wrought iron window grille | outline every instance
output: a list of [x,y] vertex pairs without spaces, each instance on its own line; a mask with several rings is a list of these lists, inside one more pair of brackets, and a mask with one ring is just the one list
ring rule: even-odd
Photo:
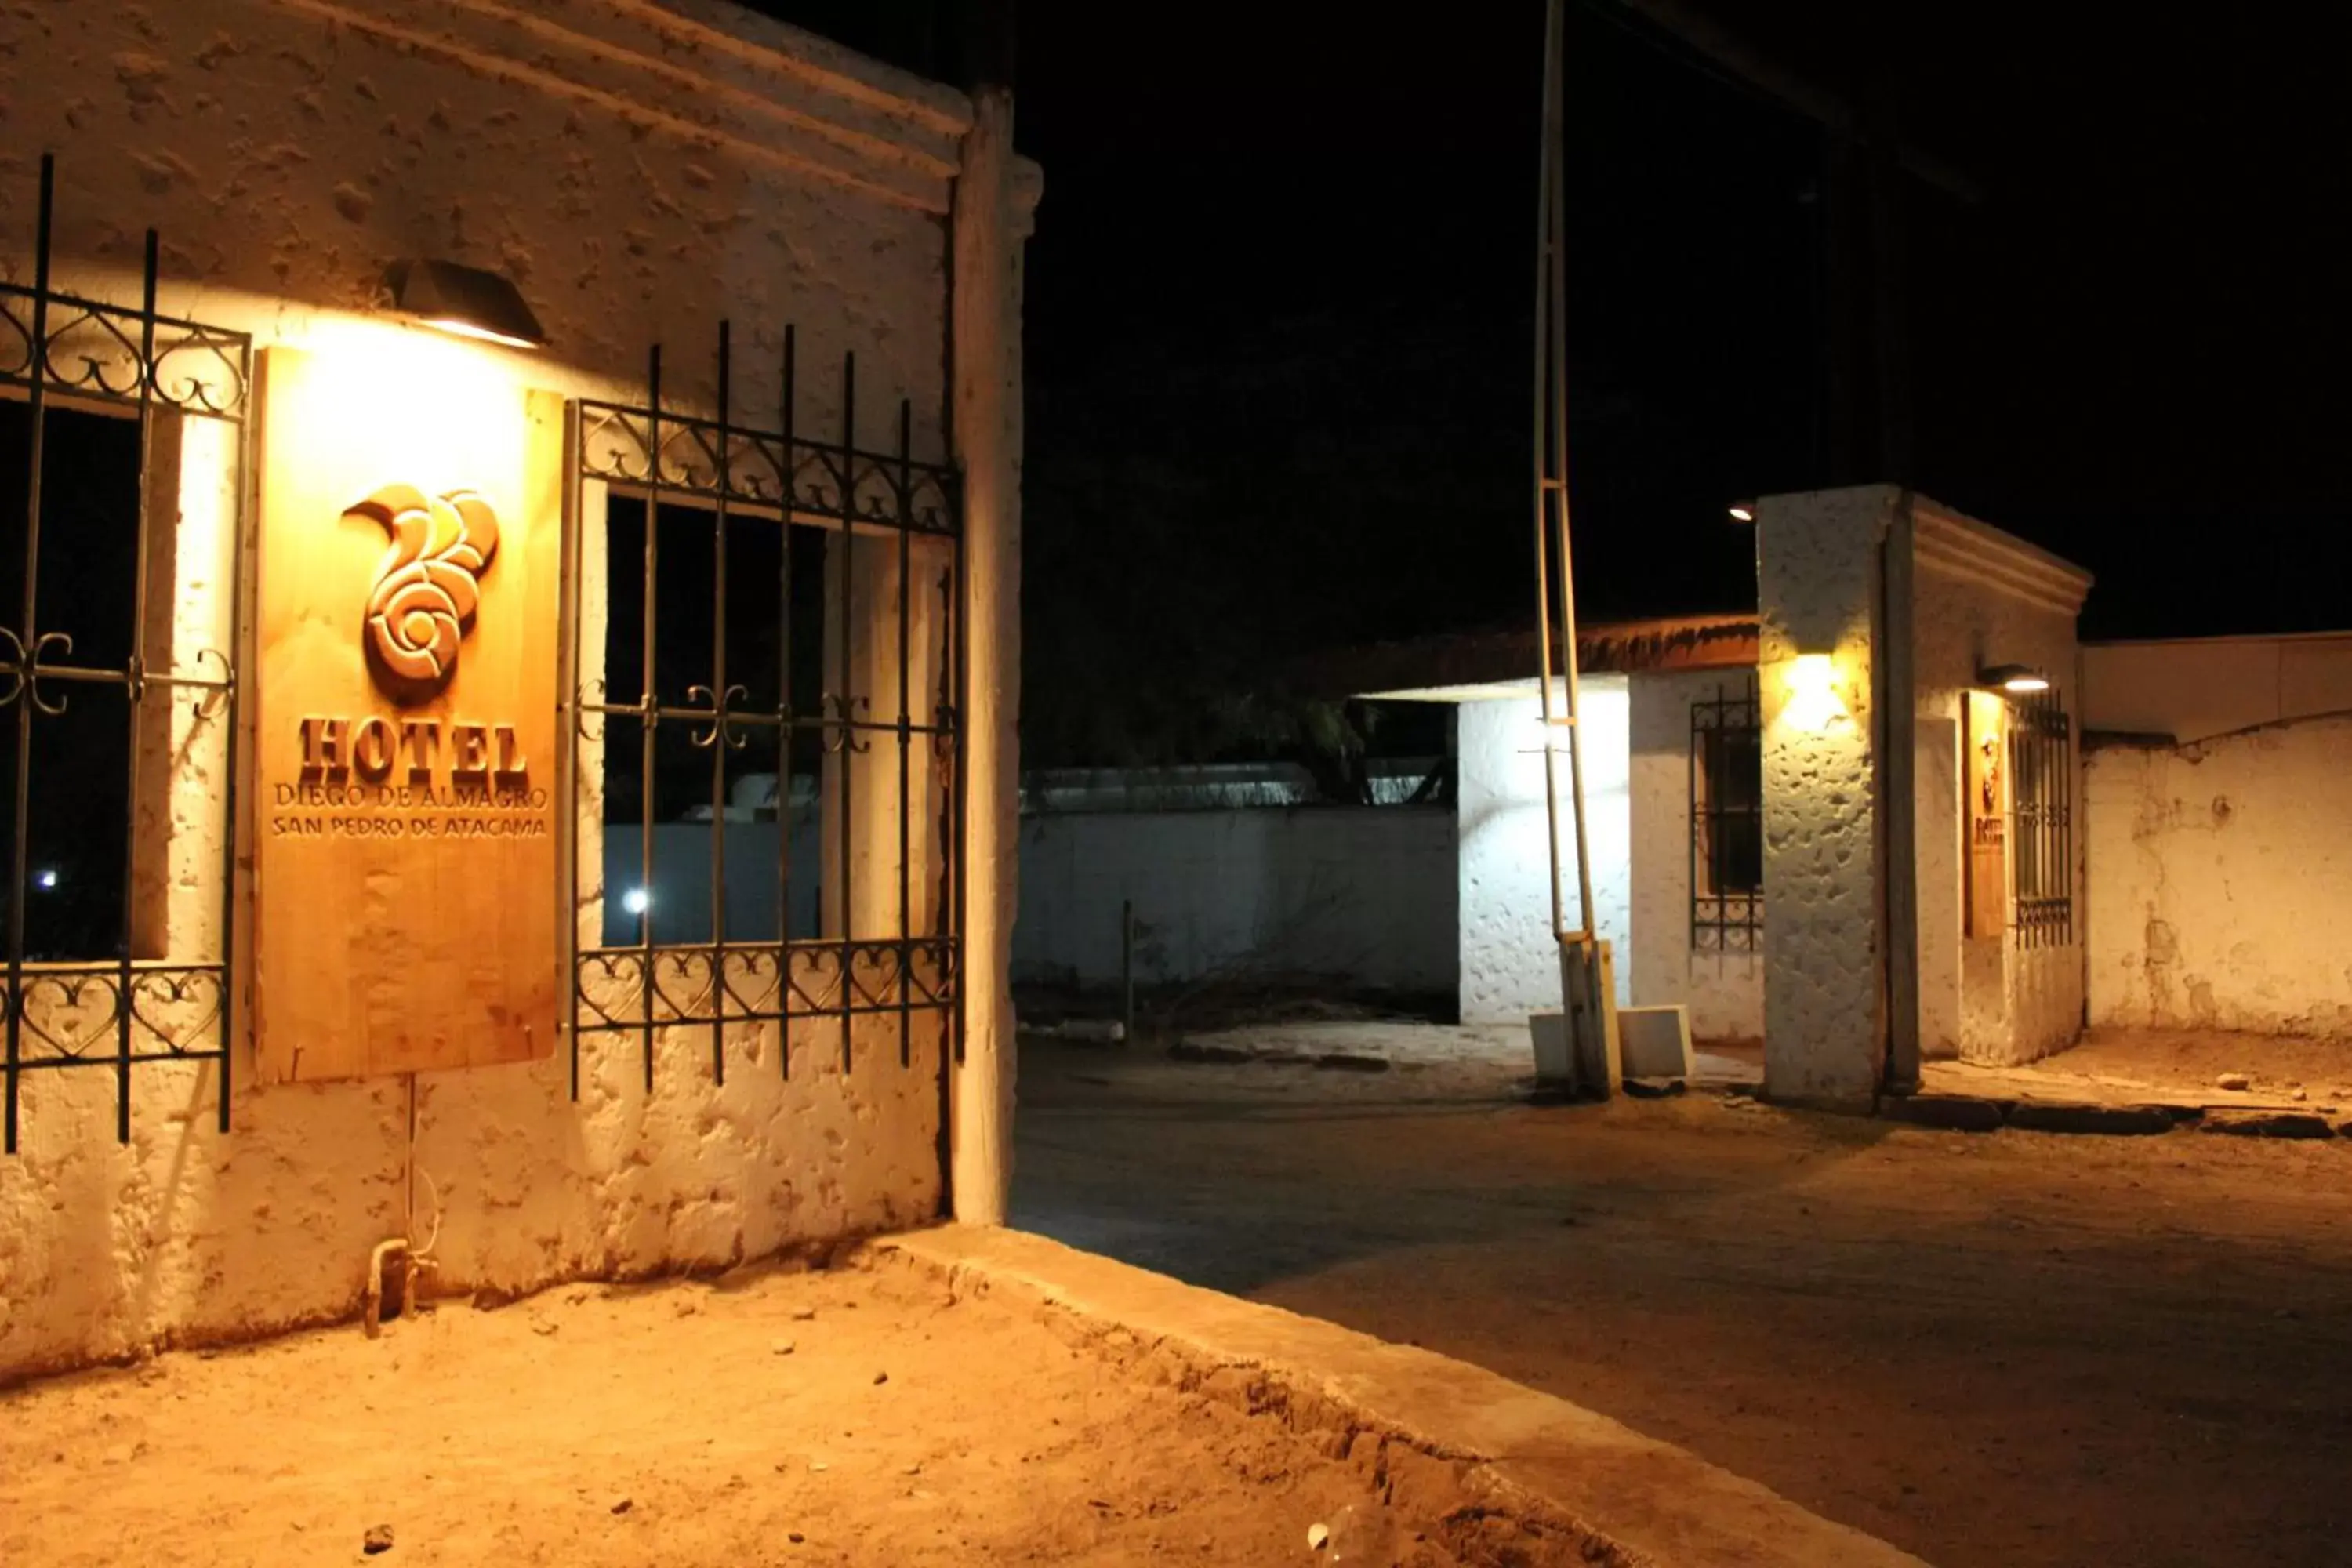
[[[13,754],[0,775],[11,791],[5,864],[5,1146],[18,1148],[22,1094],[29,1074],[83,1068],[114,1073],[117,1140],[130,1142],[133,1069],[151,1063],[212,1063],[218,1126],[228,1129],[231,1082],[237,671],[228,650],[207,646],[180,652],[176,634],[153,637],[150,611],[172,609],[168,581],[158,598],[149,574],[176,558],[175,517],[154,503],[158,481],[175,467],[158,448],[182,433],[181,421],[213,421],[227,430],[237,498],[247,468],[251,338],[158,310],[159,238],[146,231],[140,303],[123,307],[53,289],[55,159],[44,154],[40,166],[32,283],[0,283],[0,416],[23,421],[22,529],[7,567],[22,581],[0,628],[0,725]],[[40,939],[28,906],[60,890],[51,858],[72,847],[32,840],[53,823],[37,810],[37,778],[58,767],[69,781],[87,758],[57,754],[65,724],[78,703],[110,703],[120,696],[128,742],[122,805],[94,853],[115,884],[96,897],[100,952]],[[98,416],[136,426],[136,489],[121,579],[60,584],[44,578],[43,542],[68,521],[43,489],[53,419]],[[168,951],[186,938],[166,923],[160,953],[140,953],[137,931],[156,923],[162,889],[140,880],[164,848],[141,829],[142,802],[173,785],[173,758],[200,734],[217,743],[224,762],[203,805],[221,848],[210,938],[194,955]],[[241,626],[242,510],[226,505],[227,627]],[[101,619],[127,616],[128,637],[102,632]],[[169,822],[175,807],[168,802],[153,819]]]
[[2073,753],[2071,723],[2055,688],[2039,693],[2009,693],[2008,742],[2011,791],[2011,925],[2021,947],[2036,948],[2071,945],[2074,940]]
[[1694,953],[1749,954],[1759,951],[1762,897],[1762,795],[1760,703],[1757,680],[1751,676],[1735,689],[1718,683],[1712,695],[1692,701],[1689,763],[1691,947]]
[[[735,370],[730,327],[719,325],[716,406],[707,417],[665,403],[661,349],[650,353],[643,405],[583,401],[572,405],[572,542],[566,566],[563,692],[571,713],[564,840],[572,1089],[578,1096],[583,1039],[635,1034],[650,1090],[658,1035],[707,1029],[713,1078],[725,1081],[730,1028],[774,1024],[780,1072],[790,1075],[794,1020],[837,1019],[844,1071],[850,1068],[856,1018],[895,1016],[900,1065],[908,1065],[913,1016],[938,1015],[945,1050],[961,1054],[963,556],[961,485],[954,468],[913,458],[911,404],[901,400],[891,452],[857,446],[856,355],[841,363],[839,430],[829,441],[799,429],[796,331],[784,330],[774,428],[739,423],[730,403]],[[636,692],[620,692],[583,631],[599,607],[583,602],[591,484],[604,487],[609,546],[614,501],[642,506],[642,561],[635,563]],[[692,940],[661,939],[660,830],[663,740],[680,731],[708,760],[696,822],[708,822],[707,923]],[[755,742],[774,757],[775,851],[757,873],[774,892],[774,927],[742,938],[730,926],[730,885],[744,868],[728,847],[747,837],[729,763]],[[748,672],[730,648],[730,540],[761,528],[780,535],[771,612],[777,626],[767,668]],[[605,867],[584,864],[586,754],[602,752],[605,778],[637,797],[635,887],[617,889]],[[707,626],[691,626],[682,646],[665,624],[663,550],[675,547],[679,521],[708,529],[712,581]],[[796,664],[813,540],[822,563],[820,683]],[[825,842],[816,868],[794,864],[793,808],[810,763]],[[879,891],[856,885],[861,844],[870,846],[877,812],[894,816],[895,874]],[[878,546],[896,583],[886,610],[860,601],[858,573]],[[895,644],[895,689],[857,689],[858,661]],[[817,882],[825,913],[817,935],[794,935],[795,895]],[[691,680],[664,679],[680,645],[705,659]],[[606,617],[622,617],[622,577],[608,558]],[[600,941],[583,942],[580,911],[605,907]],[[611,900],[619,896],[635,940],[614,941]],[[877,899],[891,930],[873,931]],[[919,608],[931,633],[917,647]],[[928,690],[914,671],[929,660]],[[919,867],[938,879],[919,889]]]

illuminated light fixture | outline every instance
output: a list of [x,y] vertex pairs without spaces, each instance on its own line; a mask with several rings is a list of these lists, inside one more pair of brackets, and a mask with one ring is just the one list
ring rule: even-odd
[[1740,523],[1753,523],[1756,520],[1755,503],[1748,501],[1738,501],[1728,505],[1727,514],[1731,521]]
[[622,901],[625,910],[631,915],[643,915],[649,908],[650,897],[646,889],[633,888],[626,890],[623,896]]
[[2051,682],[2041,671],[2021,664],[2003,664],[1983,669],[1979,673],[1978,683],[1981,688],[2021,694],[2043,692],[2050,689]]
[[1838,719],[1849,713],[1838,687],[1836,664],[1832,654],[1818,652],[1797,655],[1789,664],[1785,676],[1790,698],[1781,713],[1782,721],[1795,731],[1808,733],[1824,731]]
[[54,868],[45,868],[37,872],[34,879],[36,884],[40,889],[52,890],[58,887],[60,879],[58,872]]
[[395,262],[385,277],[394,311],[445,332],[514,347],[540,348],[548,342],[545,331],[513,283],[503,275],[440,259],[420,258]]

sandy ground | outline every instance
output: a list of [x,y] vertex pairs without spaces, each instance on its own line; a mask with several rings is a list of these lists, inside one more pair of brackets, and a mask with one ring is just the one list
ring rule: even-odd
[[1933,1090],[2105,1102],[2139,1101],[2206,1107],[2245,1107],[2352,1110],[2352,1042],[2235,1035],[2213,1031],[2093,1031],[2073,1047],[2022,1068],[1987,1068],[1949,1062],[1926,1063],[1922,1087]]
[[[1491,1515],[1488,1493],[1453,1467],[1362,1433],[1297,1431],[1234,1392],[1113,1330],[984,1296],[959,1299],[909,1265],[817,1273],[746,1272],[715,1284],[570,1289],[491,1312],[457,1305],[393,1326],[373,1344],[351,1327],[213,1355],[175,1354],[133,1368],[47,1382],[0,1396],[0,1564],[502,1564],[735,1565],[1571,1562],[1569,1545]],[[1306,1545],[1316,1522],[1332,1531],[1322,1553]],[[362,1550],[375,1526],[389,1527],[387,1550]]]
[[1798,1115],[1714,1095],[1594,1107],[1528,1107],[1513,1097],[1523,1058],[1462,1051],[1378,1073],[1256,1065],[1176,1064],[1143,1054],[1064,1048],[1024,1053],[1016,1221],[1154,1268],[1451,1353],[1608,1414],[1944,1564],[2344,1564],[2352,1552],[2352,1144],[2274,1142],[2180,1133],[2144,1139],[1945,1133],[1864,1120]]

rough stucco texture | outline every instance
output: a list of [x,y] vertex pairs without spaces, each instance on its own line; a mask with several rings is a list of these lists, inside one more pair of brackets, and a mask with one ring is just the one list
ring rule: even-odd
[[[163,230],[166,309],[327,353],[430,338],[354,316],[386,260],[432,253],[502,269],[522,285],[554,340],[543,356],[484,355],[479,370],[566,390],[630,387],[651,342],[674,341],[674,396],[702,401],[717,321],[735,319],[740,410],[757,419],[785,321],[798,320],[804,368],[860,350],[860,424],[884,431],[902,395],[913,399],[917,456],[941,452],[946,182],[956,142],[955,94],[846,93],[783,55],[787,29],[758,47],[683,32],[639,0],[587,0],[533,16],[466,0],[400,0],[349,10],[315,0],[223,0],[205,6],[26,0],[0,11],[0,255],[14,277],[27,271],[35,154],[58,150],[60,275],[117,297],[146,224]],[[790,1077],[779,1066],[774,1027],[730,1033],[726,1084],[714,1084],[707,1028],[660,1033],[649,1092],[635,1036],[585,1041],[576,1104],[564,1059],[419,1078],[415,1104],[417,1228],[430,1236],[443,1287],[507,1295],[568,1277],[720,1266],[802,1241],[904,1226],[933,1215],[940,1201],[938,1027],[918,1013],[903,1067],[896,1017],[861,1019],[846,1071],[839,1022],[796,1024]],[[137,1069],[129,1147],[116,1145],[110,1072],[37,1072],[25,1082],[23,1153],[0,1163],[0,1379],[175,1342],[236,1338],[352,1312],[372,1245],[405,1226],[408,1085],[394,1080],[238,1090],[226,1136],[214,1128],[210,1081],[193,1067]],[[172,864],[209,879],[218,866],[217,763],[175,779]],[[803,422],[831,430],[837,380],[803,374]],[[196,593],[199,552],[181,552],[181,588]],[[180,892],[217,909],[217,886],[190,885]],[[813,172],[819,153],[855,178]]]
[[[1515,1023],[1561,1005],[1558,948],[1553,941],[1540,701],[1531,698],[1464,703],[1456,736],[1459,758],[1460,1010],[1465,1023]],[[1620,1005],[1631,1002],[1630,826],[1627,773],[1627,691],[1624,677],[1586,679],[1581,695],[1588,838],[1598,931],[1612,945]],[[1571,922],[1576,895],[1572,851],[1563,848],[1563,879]],[[1563,838],[1567,837],[1567,763],[1559,758]]]
[[308,0],[215,0],[206,5],[23,0],[0,13],[0,257],[21,275],[31,249],[35,163],[44,149],[58,153],[58,252],[71,264],[135,270],[147,226],[162,233],[164,310],[279,338],[298,336],[313,311],[369,311],[387,264],[433,255],[497,270],[515,280],[548,330],[554,352],[536,363],[634,387],[653,342],[667,342],[671,396],[708,404],[717,321],[733,318],[741,414],[772,412],[783,325],[798,323],[803,428],[831,432],[841,355],[859,353],[863,428],[889,430],[900,395],[912,397],[918,453],[938,451],[946,297],[944,212],[958,128],[939,108],[880,107],[824,90],[780,52],[728,46],[714,34],[659,21],[641,0],[584,0],[528,24],[478,0],[402,0],[347,8]]
[[[1881,1051],[1876,943],[1874,774],[1869,710],[1872,598],[1876,543],[1895,499],[1889,489],[1867,488],[1765,500],[1759,514],[1759,683],[1764,729],[1766,1091],[1785,1100],[1864,1100],[1875,1091]],[[1834,681],[1830,690],[1800,691],[1790,682],[1797,658],[1830,654]]]
[[1014,973],[1025,980],[1100,986],[1120,981],[1122,908],[1132,900],[1138,923],[1134,956],[1138,982],[1149,985],[1209,977],[1315,978],[1345,987],[1406,993],[1444,993],[1454,984],[1456,955],[1455,822],[1444,809],[1381,807],[1066,814],[1034,816],[1022,824],[1021,913],[1014,938]]
[[2352,715],[2310,719],[2174,748],[2105,747],[2089,754],[2086,771],[2090,893],[2090,1005],[2093,1024],[2228,1029],[2352,1038]]
[[1696,1039],[1756,1039],[1763,1034],[1763,965],[1760,952],[1693,952],[1691,942],[1691,704],[1698,700],[1739,693],[1752,678],[1745,669],[1630,676],[1630,821],[1633,863],[1638,869],[1631,887],[1632,964],[1619,959],[1620,974],[1630,972],[1633,1001],[1639,1005],[1682,1004],[1688,1007],[1691,1031]]

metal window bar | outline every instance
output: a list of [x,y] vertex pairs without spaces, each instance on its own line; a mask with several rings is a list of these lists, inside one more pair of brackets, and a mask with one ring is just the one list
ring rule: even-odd
[[[162,314],[157,308],[160,244],[155,229],[145,233],[140,303],[133,309],[53,290],[55,158],[40,161],[32,286],[0,282],[0,390],[25,409],[26,437],[21,597],[16,625],[0,624],[0,710],[16,729],[5,942],[5,1152],[17,1152],[25,1075],[44,1069],[110,1068],[115,1076],[117,1140],[130,1142],[133,1068],[155,1062],[213,1062],[217,1127],[229,1129],[232,1033],[237,670],[227,651],[205,647],[184,668],[167,656],[152,668],[146,651],[150,548],[159,525],[151,500],[158,416],[220,420],[235,428],[235,494],[242,498],[249,462],[247,405],[253,359],[249,335]],[[33,889],[29,822],[34,771],[46,723],[66,714],[74,687],[121,690],[130,731],[115,952],[50,960],[28,956],[26,906]],[[74,584],[72,604],[130,603],[129,654],[120,668],[77,660],[73,634],[41,621],[44,442],[53,405],[135,418],[138,428],[137,512],[128,584]],[[217,957],[190,959],[133,955],[141,760],[144,731],[182,699],[193,700],[197,721],[220,725],[232,761],[212,802],[220,844]],[[241,510],[232,515],[229,626],[241,628],[244,536]]]
[[[1713,696],[1691,703],[1690,794],[1690,943],[1692,951],[1747,954],[1759,951],[1761,918],[1760,838],[1761,832],[1760,703],[1758,685],[1752,676],[1735,690],[1717,684]],[[1741,846],[1754,846],[1760,863],[1748,864]],[[1757,765],[1751,774],[1739,763],[1752,758]]]
[[2071,722],[2054,689],[2046,692],[2010,695],[2009,760],[2011,794],[2010,833],[2012,871],[2013,929],[2020,945],[2029,948],[2064,946],[2073,943],[2073,773]]
[[[654,940],[652,899],[639,914],[635,942],[581,944],[576,912],[593,890],[575,843],[567,846],[574,913],[565,921],[574,1097],[583,1037],[635,1034],[650,1088],[658,1031],[689,1025],[709,1026],[714,1075],[723,1079],[728,1026],[777,1024],[780,1069],[789,1075],[793,1018],[838,1018],[845,1071],[850,1067],[855,1017],[896,1016],[901,1065],[910,1062],[912,1015],[940,1013],[950,1048],[961,1057],[961,823],[963,743],[959,702],[964,673],[961,483],[953,468],[913,458],[911,405],[902,401],[895,452],[866,452],[856,444],[856,356],[844,357],[840,440],[804,440],[797,427],[797,330],[784,331],[777,428],[761,430],[734,422],[729,387],[734,370],[730,327],[720,323],[717,416],[706,419],[663,405],[659,350],[650,357],[644,406],[583,400],[572,407],[572,515],[585,515],[578,489],[591,480],[646,501],[641,693],[623,702],[590,669],[582,643],[580,549],[571,552],[566,589],[566,696],[573,741],[601,741],[609,718],[640,725],[641,889],[655,883],[655,729],[664,721],[693,725],[693,744],[711,752],[711,928],[709,941],[667,944]],[[772,732],[778,755],[777,937],[731,941],[725,927],[726,756],[758,728]],[[656,677],[659,510],[667,502],[709,510],[714,531],[713,679],[688,688],[684,704],[662,700]],[[777,703],[755,707],[726,675],[724,542],[729,528],[758,524],[784,528],[779,577]],[[793,737],[815,733],[825,754],[836,758],[838,931],[814,939],[791,937]],[[876,735],[893,738],[899,748],[898,931],[885,937],[857,931],[854,865],[860,822],[850,759],[869,752]],[[792,525],[820,527],[842,555],[833,585],[839,683],[806,712],[793,704]],[[895,540],[898,713],[872,717],[869,694],[853,691],[857,627],[850,542],[857,538]],[[938,538],[950,557],[942,584],[940,689],[928,721],[911,709],[916,539]],[[913,750],[926,744],[945,776],[938,833],[941,896],[929,931],[913,929]],[[576,755],[567,762],[567,840],[578,836],[581,778]]]

